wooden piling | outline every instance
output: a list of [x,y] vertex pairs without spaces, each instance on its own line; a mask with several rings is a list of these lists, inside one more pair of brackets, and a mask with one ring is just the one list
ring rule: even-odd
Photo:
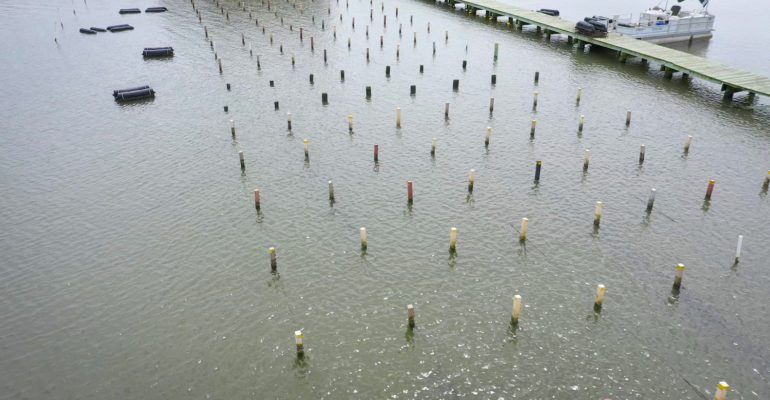
[[652,188],[650,192],[646,209],[646,212],[649,214],[652,210],[654,205],[656,193],[656,189]]
[[374,158],[374,162],[377,163],[378,161],[379,145],[375,143],[373,153]]
[[512,314],[512,324],[517,325],[518,325],[519,320],[521,311],[521,305],[522,297],[518,294],[513,297]]
[[526,241],[527,234],[528,228],[528,218],[524,217],[521,221],[520,233],[519,240],[523,242],[524,241]]
[[706,202],[711,200],[712,193],[714,188],[715,182],[714,180],[709,180],[707,190],[705,197]]
[[590,150],[586,149],[585,151],[584,149],[583,164],[583,171],[586,172],[587,172],[589,166],[590,158]]
[[408,323],[409,328],[414,328],[415,324],[415,310],[413,305],[409,304],[407,307]]
[[540,179],[541,168],[542,166],[542,161],[537,159],[536,164],[535,178],[533,182],[538,183]]
[[673,287],[674,290],[679,290],[681,287],[682,280],[683,278],[683,274],[685,270],[685,265],[680,263],[676,265],[675,272],[675,277]]
[[398,107],[396,109],[396,126],[397,128],[401,128],[401,109],[402,108]]
[[239,157],[241,169],[242,171],[245,170],[245,163],[243,151],[239,151]]
[[739,235],[738,238],[736,250],[735,261],[734,261],[736,264],[739,263],[741,256],[743,237],[743,235]]
[[485,147],[488,147],[490,142],[491,132],[492,134],[492,129],[491,127],[487,127],[487,132],[485,138]]
[[270,247],[268,250],[269,255],[270,259],[270,264],[271,268],[273,271],[277,270],[277,258],[276,251],[275,247]]
[[594,225],[595,227],[599,227],[601,221],[603,208],[603,204],[601,201],[597,201],[595,207],[595,212]]
[[715,395],[714,400],[726,400],[727,392],[728,392],[730,387],[726,382],[722,381],[718,383],[717,388]]
[[640,165],[643,164],[645,157],[645,152],[646,148],[644,144],[642,144],[641,146],[640,144],[639,162]]
[[365,227],[361,227],[360,230],[360,234],[361,250],[365,252],[368,246],[368,239],[367,232]]
[[602,307],[603,302],[605,295],[606,289],[604,285],[602,284],[597,285],[594,306],[595,311],[600,311]]
[[410,179],[410,181],[407,181],[407,200],[410,205],[413,201],[413,183]]
[[454,253],[456,252],[457,234],[457,228],[453,227],[450,230],[450,245],[449,249],[450,253]]
[[261,205],[260,196],[260,191],[259,189],[255,189],[254,192],[254,198],[255,206],[256,210],[260,210]]

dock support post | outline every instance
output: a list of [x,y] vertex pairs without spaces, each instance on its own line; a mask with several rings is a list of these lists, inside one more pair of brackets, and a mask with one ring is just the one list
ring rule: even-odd
[[664,65],[664,76],[666,79],[670,79],[673,77],[673,73],[675,72],[672,68],[666,67]]
[[619,59],[621,63],[626,63],[628,56],[628,54],[627,53],[619,52]]
[[749,98],[747,98],[749,102],[754,102],[756,93],[752,92],[749,92],[748,97]]
[[723,99],[727,101],[733,100],[733,96],[736,91],[735,88],[726,85],[722,85],[724,86],[724,92]]

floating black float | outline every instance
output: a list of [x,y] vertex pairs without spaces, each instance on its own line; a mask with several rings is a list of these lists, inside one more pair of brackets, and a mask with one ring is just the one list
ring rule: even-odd
[[160,57],[173,56],[174,52],[172,47],[156,47],[152,48],[144,48],[142,55],[145,57]]
[[135,100],[141,99],[150,98],[154,97],[155,92],[148,86],[144,86],[146,87],[127,89],[117,90],[113,92],[113,96],[115,97],[116,101]]
[[141,10],[138,8],[131,8],[127,9],[120,9],[119,13],[122,14],[132,14],[141,13]]
[[84,28],[80,28],[80,33],[89,34],[96,34],[96,31],[92,30],[93,29]]
[[168,11],[169,10],[165,7],[150,7],[146,9],[145,8],[145,13],[155,13]]

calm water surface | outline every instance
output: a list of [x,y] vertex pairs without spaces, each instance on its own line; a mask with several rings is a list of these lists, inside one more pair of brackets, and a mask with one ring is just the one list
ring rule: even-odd
[[[253,18],[226,0],[229,23],[212,1],[197,0],[203,23],[198,23],[190,1],[6,1],[0,5],[2,47],[0,127],[0,392],[1,399],[411,398],[710,399],[720,379],[731,384],[730,399],[770,398],[770,246],[770,204],[762,184],[770,167],[770,111],[767,100],[722,102],[718,87],[698,80],[664,80],[656,65],[619,64],[612,53],[577,53],[562,39],[547,43],[532,31],[517,32],[420,1],[387,1],[385,29],[379,1],[370,22],[368,1],[331,3],[317,2],[251,4]],[[712,2],[718,29],[713,40],[690,50],[767,76],[767,42],[758,22],[768,13],[766,3]],[[628,0],[612,3],[554,1],[544,5],[525,0],[521,6],[562,8],[566,18],[639,11],[650,5]],[[154,100],[117,105],[110,95],[113,89],[149,84],[158,92]],[[132,23],[134,31],[83,36],[78,28]],[[144,60],[142,47],[174,46],[173,59]],[[521,294],[525,306],[517,330],[509,325],[512,295]],[[168,6],[164,14],[117,15],[119,7]],[[608,287],[603,311],[596,315],[591,306],[598,283]],[[675,264],[686,264],[683,290],[671,296]],[[302,329],[307,357],[296,359],[292,332]],[[458,254],[449,257],[449,228],[459,228]],[[368,252],[360,252],[358,230],[365,225],[370,235]],[[592,225],[595,201],[605,203],[601,228]],[[520,218],[530,218],[528,241],[518,243]],[[267,248],[278,248],[278,273],[270,273]],[[406,304],[416,305],[417,326],[407,329]],[[733,264],[737,235],[745,236],[741,263]],[[643,211],[652,187],[659,193],[651,216]],[[406,180],[414,180],[415,204],[406,205]],[[717,181],[711,203],[702,201],[709,178]],[[467,194],[468,170],[477,170],[474,194]],[[253,189],[262,191],[262,212],[254,212]],[[533,184],[534,161],[543,160],[541,181]],[[592,153],[588,173],[581,171],[584,149]],[[334,181],[336,203],[328,203],[327,181]],[[695,137],[688,155],[681,150],[687,134]],[[395,128],[395,107],[402,107],[402,129]],[[310,158],[304,161],[302,139],[309,139]],[[379,164],[372,163],[372,145],[379,144]],[[494,42],[500,43],[500,60],[491,60]],[[646,161],[638,163],[639,145],[646,144]],[[246,172],[238,166],[238,151],[245,152]],[[354,134],[348,134],[346,115],[354,116]],[[483,147],[487,126],[493,129],[489,148]],[[630,128],[624,125],[626,109],[634,112]],[[286,130],[286,112],[292,112],[293,131]],[[577,134],[579,115],[585,115],[585,130]],[[538,109],[532,111],[532,92],[539,92]],[[438,142],[435,159],[429,153],[432,137]],[[218,72],[214,52],[222,58],[224,74]],[[581,104],[574,104],[578,86],[584,88]],[[531,119],[538,120],[534,139],[529,134]],[[443,116],[444,102],[451,103],[449,121]],[[757,7],[748,16],[737,3]],[[236,138],[230,136],[229,119],[235,120]],[[460,91],[452,92],[452,79],[460,79]],[[365,86],[372,86],[372,100],[365,100]],[[321,105],[321,93],[329,93],[329,105]],[[204,38],[205,24],[215,48]]]

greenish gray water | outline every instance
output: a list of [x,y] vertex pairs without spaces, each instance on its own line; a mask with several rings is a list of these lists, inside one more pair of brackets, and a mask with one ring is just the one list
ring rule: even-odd
[[[284,23],[257,1],[251,7],[259,25],[228,1],[229,23],[211,1],[197,1],[204,23],[199,24],[189,1],[137,2],[136,7],[167,5],[170,13],[118,16],[119,3],[7,2],[1,5],[3,46],[0,157],[0,398],[533,398],[710,399],[719,380],[731,383],[730,399],[761,399],[770,396],[768,199],[762,185],[770,165],[767,101],[722,103],[718,87],[698,81],[664,80],[655,65],[619,64],[611,53],[576,54],[564,41],[546,43],[532,32],[518,33],[424,2],[387,2],[385,30],[378,2],[370,23],[368,2],[332,3],[306,2],[302,13],[283,1],[272,4]],[[158,93],[153,101],[117,104],[110,95],[113,89],[149,83]],[[85,36],[78,27],[132,23],[135,31]],[[170,45],[177,51],[171,60],[143,60],[141,48]],[[521,293],[524,305],[518,330],[510,327],[511,298]],[[675,264],[687,265],[681,295],[670,298]],[[592,312],[593,295],[598,282],[608,286],[602,314]],[[296,360],[292,333],[300,328],[305,334],[306,359]],[[595,200],[605,202],[601,228],[595,232],[592,222]],[[206,25],[225,70],[221,76],[201,25]],[[447,253],[450,227],[459,228],[458,256]],[[370,237],[366,256],[359,251],[358,229],[365,225]],[[530,218],[528,242],[517,242],[520,218]],[[417,328],[407,330],[406,304],[417,308]],[[742,262],[733,266],[737,235],[745,235]],[[651,187],[659,192],[650,218],[643,211]],[[278,274],[270,272],[267,248],[278,250]],[[415,204],[406,206],[406,180],[415,181]],[[717,181],[711,204],[702,202],[709,178]],[[473,197],[467,196],[467,172],[478,171]],[[533,184],[534,160],[544,161],[541,181]],[[261,188],[262,213],[254,212],[253,189]],[[334,180],[336,204],[327,202],[327,180]],[[584,149],[593,155],[588,173],[581,172]],[[302,139],[310,139],[310,162],[303,161]],[[695,136],[689,155],[681,151],[686,135]],[[402,108],[402,129],[395,128],[395,107]],[[645,164],[638,165],[639,144],[647,146]],[[483,147],[487,126],[494,128],[489,149]],[[494,42],[502,46],[499,61],[491,62]],[[540,92],[537,112],[531,112],[532,91]],[[245,152],[246,172],[239,171],[238,150]],[[433,137],[439,141],[435,160],[428,155]],[[286,112],[293,113],[293,133],[286,131]],[[380,162],[372,163],[372,145],[379,144]],[[584,133],[576,133],[580,114],[587,118]],[[634,112],[631,127],[623,126],[627,108]],[[740,57],[717,45],[718,57]],[[580,107],[574,106],[577,87],[584,88]],[[537,136],[530,140],[529,125],[537,118]],[[230,138],[229,119],[236,121],[237,138]],[[354,115],[354,134],[347,133],[348,114]],[[444,102],[450,102],[450,120],[444,121]],[[488,113],[489,97],[495,96],[495,114]],[[364,99],[366,85],[373,87],[371,102]],[[452,79],[460,79],[460,91],[452,92]],[[329,93],[329,105],[321,105],[321,92]],[[739,26],[718,18],[717,25]]]

